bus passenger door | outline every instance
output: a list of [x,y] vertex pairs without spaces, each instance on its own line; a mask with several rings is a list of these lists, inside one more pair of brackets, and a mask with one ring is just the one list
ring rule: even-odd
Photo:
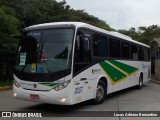
[[77,34],[75,45],[74,60],[74,79],[73,77],[74,85],[73,83],[74,88],[73,95],[74,93],[75,102],[79,102],[87,100],[91,98],[93,98],[94,92],[94,91],[91,85],[92,82],[91,77],[91,68],[90,70],[91,58],[90,42],[90,38],[86,36],[85,35],[82,31],[78,31]]

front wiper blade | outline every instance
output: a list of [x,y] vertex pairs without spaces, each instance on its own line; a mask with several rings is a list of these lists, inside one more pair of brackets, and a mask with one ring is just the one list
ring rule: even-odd
[[44,43],[44,42],[43,40],[41,47],[41,49],[39,50],[38,63],[40,63],[41,59],[42,51]]

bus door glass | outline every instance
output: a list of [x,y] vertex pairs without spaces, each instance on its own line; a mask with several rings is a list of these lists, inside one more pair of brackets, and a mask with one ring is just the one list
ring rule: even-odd
[[75,89],[74,93],[76,101],[77,101],[77,97],[79,97],[86,100],[86,99],[91,98],[93,90],[91,88],[90,90],[91,84],[91,69],[89,69],[91,61],[91,57],[90,42],[90,37],[85,35],[86,34],[81,31],[78,31],[77,33],[75,45],[74,62],[74,80],[75,84],[74,89]]

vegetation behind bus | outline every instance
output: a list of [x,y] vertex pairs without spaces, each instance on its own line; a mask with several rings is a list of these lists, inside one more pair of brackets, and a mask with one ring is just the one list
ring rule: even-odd
[[[0,80],[3,81],[12,79],[12,66],[14,62],[16,54],[16,50],[18,42],[16,41],[11,41],[9,40],[11,35],[14,34],[20,34],[25,27],[28,26],[36,24],[49,22],[64,21],[79,21],[87,23],[110,31],[111,30],[115,30],[109,26],[106,22],[101,20],[94,16],[89,14],[83,10],[76,10],[72,9],[69,5],[67,5],[65,1],[58,2],[54,0],[0,0]],[[127,30],[119,30],[117,31],[127,35],[132,37],[134,39],[144,43],[149,44],[152,39],[160,36],[160,27],[157,25],[152,25],[148,27],[139,27],[139,32],[134,31],[133,29]],[[12,48],[9,46],[10,42],[12,42],[13,43]]]

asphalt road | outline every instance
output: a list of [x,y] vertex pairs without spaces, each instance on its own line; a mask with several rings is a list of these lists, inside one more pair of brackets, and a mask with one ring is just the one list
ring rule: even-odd
[[[12,90],[1,90],[0,93],[0,111],[31,111],[29,112],[38,111],[43,111],[50,114],[57,114],[63,117],[46,117],[45,120],[73,120],[77,119],[78,120],[84,119],[82,120],[96,120],[100,119],[105,120],[160,120],[160,118],[154,117],[146,118],[146,117],[71,117],[75,112],[76,111],[160,111],[160,85],[155,83],[149,82],[148,83],[144,85],[142,89],[138,90],[134,88],[131,88],[127,89],[108,95],[104,103],[99,105],[94,105],[90,104],[90,101],[71,106],[64,106],[45,104],[27,101],[17,100],[12,97]],[[7,120],[19,120],[23,119],[28,120],[36,119],[39,120],[44,120],[44,118],[7,118]],[[94,114],[94,116],[96,116],[97,112],[85,112],[88,114],[92,114],[91,116]],[[62,116],[66,116],[66,113],[68,117],[64,117]],[[0,118],[0,120],[3,119],[5,118]]]

